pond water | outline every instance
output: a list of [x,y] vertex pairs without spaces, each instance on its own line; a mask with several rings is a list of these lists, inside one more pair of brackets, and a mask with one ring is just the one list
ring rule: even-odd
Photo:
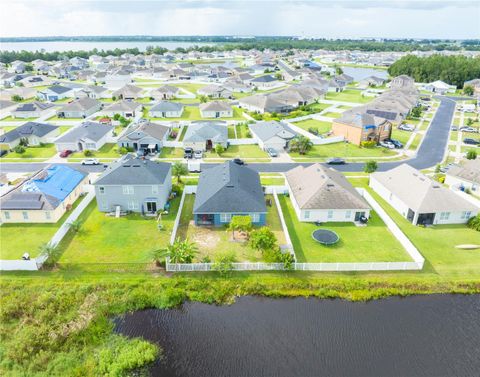
[[345,74],[346,74],[353,77],[355,81],[359,81],[366,78],[370,76],[374,76],[385,79],[389,76],[387,70],[378,69],[370,68],[362,68],[356,67],[342,66],[341,68]]
[[211,376],[275,376],[280,377],[307,376],[410,376],[478,376],[480,369],[480,296],[440,295],[401,298],[391,298],[363,303],[354,303],[346,301],[297,298],[293,299],[273,299],[257,297],[241,297],[232,306],[215,306],[192,302],[185,303],[181,308],[170,310],[155,309],[135,312],[115,319],[116,331],[130,337],[141,337],[159,344],[164,350],[164,357],[150,367],[151,376]]

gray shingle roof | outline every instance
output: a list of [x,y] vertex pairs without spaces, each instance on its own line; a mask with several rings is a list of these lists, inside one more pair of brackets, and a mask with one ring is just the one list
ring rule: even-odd
[[254,124],[249,125],[249,127],[252,131],[259,139],[263,141],[267,141],[273,137],[276,136],[286,140],[290,140],[296,136],[296,133],[292,130],[286,125],[280,122],[272,121],[259,122]]
[[263,76],[262,76],[255,78],[250,81],[253,83],[265,83],[277,81],[277,79],[270,75],[265,75]]
[[112,131],[114,127],[109,125],[106,125],[94,122],[84,122],[79,126],[75,127],[70,131],[65,134],[56,140],[56,143],[67,143],[76,142],[81,139],[87,138],[93,141],[97,141],[104,137],[107,134]]
[[57,126],[45,123],[28,122],[0,136],[0,142],[7,143],[24,137],[28,137],[32,135],[39,137],[42,137],[55,130]]
[[97,180],[94,184],[95,186],[102,185],[153,185],[164,184],[169,172],[171,168],[171,163],[155,162],[148,160],[143,160],[130,154],[109,166]]
[[[62,94],[67,92],[71,90],[72,89],[62,86],[58,85],[54,85],[46,89],[47,90],[49,90],[57,94]],[[41,92],[43,92],[42,90]]]
[[189,124],[183,140],[185,142],[200,142],[210,140],[217,143],[225,143],[228,139],[228,129],[226,126],[217,124],[213,122],[194,123]]
[[469,160],[465,161],[462,165],[458,166],[453,166],[448,170],[447,175],[457,177],[466,181],[478,184],[480,184],[480,159],[476,158],[478,159],[473,160]]
[[49,103],[44,103],[36,101],[35,101],[31,103],[24,103],[17,107],[15,111],[23,111],[21,112],[30,111],[32,112],[40,110],[45,110],[54,107],[54,105]]
[[238,165],[231,161],[227,161],[221,165],[206,170],[201,173],[195,199],[193,213],[267,213],[263,190],[260,181],[259,174],[247,167]]
[[153,106],[149,111],[158,112],[167,112],[172,111],[176,112],[182,110],[184,106],[180,103],[173,102],[167,101],[160,101],[160,102]]
[[141,139],[146,135],[150,136],[160,141],[162,140],[165,134],[169,133],[170,127],[163,125],[155,123],[149,122],[143,122],[139,124],[129,132],[119,139],[120,144],[124,140],[137,140]]

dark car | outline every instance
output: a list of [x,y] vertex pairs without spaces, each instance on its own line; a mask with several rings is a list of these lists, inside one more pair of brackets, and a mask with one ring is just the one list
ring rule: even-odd
[[237,164],[238,165],[245,165],[245,162],[239,158],[235,158],[234,160],[233,158],[233,162]]
[[475,139],[470,138],[466,138],[462,141],[466,144],[472,145],[476,145],[480,144],[480,141]]
[[2,157],[8,153],[8,150],[4,149],[0,149],[0,157]]
[[277,157],[278,155],[277,151],[273,148],[267,148],[266,150],[270,157]]
[[330,165],[342,165],[346,163],[344,159],[340,158],[331,158],[327,159],[326,163]]
[[185,148],[184,153],[184,158],[189,159],[193,158],[193,156],[194,152],[192,148]]
[[396,149],[400,149],[403,148],[403,144],[399,141],[394,139],[388,139],[385,141],[388,141],[394,145]]
[[62,150],[64,151],[60,152],[59,156],[62,158],[66,158],[67,157],[71,154],[74,153],[70,150]]

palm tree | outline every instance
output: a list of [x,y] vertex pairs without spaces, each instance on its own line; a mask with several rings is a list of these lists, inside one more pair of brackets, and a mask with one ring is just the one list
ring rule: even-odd
[[61,256],[61,252],[59,248],[49,243],[44,243],[39,246],[40,255],[46,255],[47,259],[45,260],[44,265],[48,266],[52,266],[52,267],[56,265]]
[[291,141],[289,145],[290,150],[294,152],[298,152],[300,155],[304,155],[311,149],[313,145],[312,141],[308,138],[304,136],[298,136],[291,140]]
[[190,242],[186,238],[183,242],[178,238],[173,244],[169,245],[165,248],[155,250],[151,252],[152,258],[156,263],[163,260],[164,257],[169,257],[171,263],[192,263],[195,256],[198,252],[198,249],[195,243]]
[[155,263],[158,267],[159,266],[164,262],[166,257],[168,256],[168,252],[167,248],[162,248],[164,249],[160,249],[152,250],[150,253],[152,259]]
[[68,224],[68,225],[71,230],[76,233],[79,233],[83,224],[83,223],[81,220],[77,219],[69,223]]
[[181,181],[181,176],[188,175],[188,171],[187,166],[181,163],[181,162],[177,162],[172,165],[172,173],[177,179],[177,183],[180,183]]

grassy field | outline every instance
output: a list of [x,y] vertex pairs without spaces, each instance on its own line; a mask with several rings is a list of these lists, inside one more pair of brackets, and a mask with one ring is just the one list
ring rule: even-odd
[[341,92],[336,93],[330,92],[327,93],[325,99],[328,100],[342,101],[345,102],[367,103],[373,100],[373,97],[367,97],[362,95],[360,90],[350,89],[346,89]]
[[46,144],[43,146],[30,146],[25,148],[25,152],[21,154],[14,152],[9,152],[8,154],[1,158],[1,160],[8,159],[29,159],[34,158],[43,159],[47,159],[54,156],[57,152],[54,144]]
[[361,148],[353,144],[341,143],[333,143],[335,144],[318,145],[314,145],[307,155],[301,155],[296,152],[291,152],[290,155],[293,158],[317,158],[340,157],[348,158],[349,157],[362,157],[367,158],[384,157],[396,155],[394,151],[384,148],[379,147],[373,148]]
[[[386,262],[407,261],[412,260],[376,213],[371,212],[371,219],[366,227],[358,227],[351,223],[330,223],[318,226],[313,223],[299,222],[290,199],[281,195],[279,198],[298,262]],[[335,231],[340,237],[340,241],[336,245],[328,246],[323,246],[312,238],[312,232],[317,229],[327,229]]]
[[401,130],[396,128],[392,130],[392,139],[400,141],[404,146],[406,145],[412,134],[412,132]]
[[151,261],[150,251],[167,246],[179,203],[179,197],[172,201],[171,213],[162,216],[162,224],[166,229],[159,231],[155,218],[144,218],[139,214],[131,214],[120,218],[108,217],[98,210],[96,201],[92,201],[79,218],[83,223],[81,230],[78,234],[69,233],[60,244],[63,254],[59,263],[147,263]]
[[409,147],[410,150],[416,150],[419,146],[422,140],[423,136],[424,135],[418,134],[416,134],[412,142]]
[[341,114],[340,113],[332,112],[328,112],[321,115],[323,116],[333,118],[340,118],[341,116]]
[[316,119],[308,119],[303,121],[292,123],[296,126],[308,131],[309,128],[313,128],[317,129],[320,135],[324,134],[330,131],[332,127],[332,123],[331,122],[315,120]]
[[[120,157],[117,144],[113,143],[106,143],[97,151],[92,151],[92,156],[89,158],[116,158]],[[75,152],[69,156],[69,160],[72,159],[82,159],[86,158],[83,152]]]

